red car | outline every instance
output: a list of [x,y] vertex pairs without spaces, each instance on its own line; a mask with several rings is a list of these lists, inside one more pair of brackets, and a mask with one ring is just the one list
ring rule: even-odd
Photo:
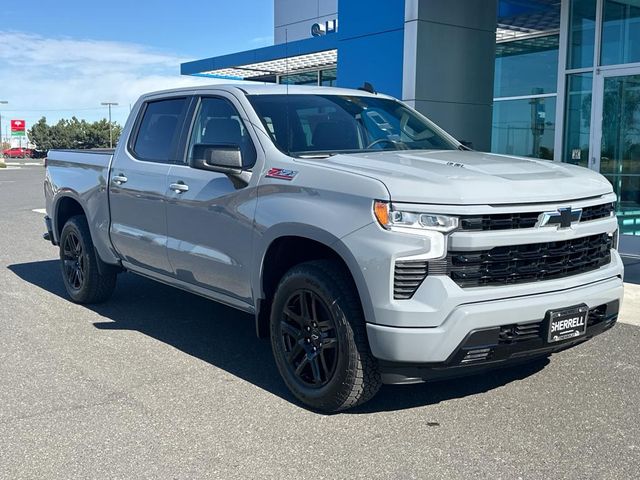
[[33,157],[34,153],[34,149],[25,148],[21,148],[15,147],[17,148],[12,148],[6,149],[2,152],[4,157],[11,158],[24,158]]

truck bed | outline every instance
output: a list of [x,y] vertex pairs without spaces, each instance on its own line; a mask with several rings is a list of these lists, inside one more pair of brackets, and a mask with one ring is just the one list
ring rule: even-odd
[[[50,150],[47,155],[46,164],[46,177],[45,188],[51,188],[51,192],[45,196],[47,200],[46,208],[48,217],[55,218],[54,208],[61,208],[60,204],[55,207],[49,203],[59,190],[66,190],[70,199],[74,199],[85,208],[95,246],[102,258],[113,259],[113,253],[109,240],[109,228],[110,222],[108,196],[109,169],[114,150],[107,149],[79,150]],[[64,208],[69,208],[68,203]],[[54,232],[56,238],[58,232]]]

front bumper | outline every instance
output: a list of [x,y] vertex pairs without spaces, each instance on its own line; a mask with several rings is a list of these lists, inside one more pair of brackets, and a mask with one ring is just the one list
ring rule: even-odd
[[475,330],[469,333],[463,341],[445,362],[432,364],[418,364],[380,361],[383,382],[388,384],[413,383],[431,380],[458,377],[476,373],[490,369],[522,363],[570,348],[586,341],[613,327],[617,321],[620,301],[616,301],[590,309],[586,334],[578,338],[550,344],[546,340],[546,320],[529,324],[516,324]]
[[[577,287],[548,293],[500,300],[459,305],[451,311],[444,322],[437,327],[417,328],[398,327],[367,323],[367,332],[371,349],[374,356],[384,362],[439,365],[444,366],[454,358],[456,353],[465,348],[465,340],[475,332],[486,330],[494,332],[503,327],[515,325],[529,326],[543,321],[548,310],[564,308],[584,303],[591,309],[615,302],[619,305],[623,295],[623,283],[621,278],[617,276],[608,279]],[[508,354],[508,359],[520,353],[515,351]],[[542,344],[534,346],[533,350],[546,347]],[[549,349],[554,350],[556,345]]]

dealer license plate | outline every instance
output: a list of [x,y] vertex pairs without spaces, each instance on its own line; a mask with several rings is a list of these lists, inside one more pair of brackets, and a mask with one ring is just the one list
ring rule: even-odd
[[586,331],[588,312],[588,307],[584,305],[559,310],[552,310],[547,312],[548,322],[548,342],[553,343],[578,337],[584,335]]

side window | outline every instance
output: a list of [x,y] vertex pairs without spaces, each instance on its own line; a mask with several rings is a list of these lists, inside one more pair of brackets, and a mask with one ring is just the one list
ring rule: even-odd
[[256,158],[256,151],[250,136],[243,122],[234,106],[226,100],[221,98],[203,98],[200,103],[189,142],[188,157],[189,161],[193,159],[194,146],[199,144],[218,145],[236,145],[240,147],[245,167],[249,168],[255,164]]
[[177,98],[150,102],[146,105],[132,151],[142,160],[161,162],[168,162],[172,159],[175,143],[180,129],[187,105],[187,98]]

